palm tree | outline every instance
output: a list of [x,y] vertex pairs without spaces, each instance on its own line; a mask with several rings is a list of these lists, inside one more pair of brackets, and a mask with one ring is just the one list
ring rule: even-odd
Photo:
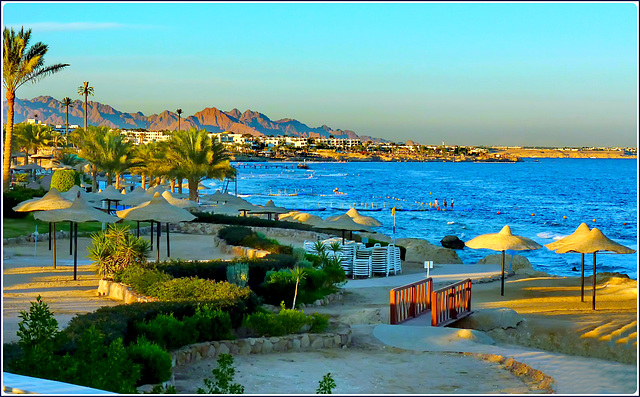
[[80,149],[79,152],[80,156],[91,163],[92,187],[92,192],[97,192],[98,185],[97,182],[97,176],[98,170],[101,166],[104,157],[105,137],[109,131],[109,127],[95,127],[91,126],[88,130],[84,130],[78,129],[77,132],[79,136],[76,143]]
[[83,86],[78,87],[78,94],[82,96],[83,94],[84,96],[84,130],[87,131],[87,96],[89,95],[93,95],[94,91],[93,87],[88,86],[89,82],[85,82],[84,81]]
[[306,277],[306,269],[296,266],[292,269],[289,269],[293,278],[296,279],[296,283],[292,308],[295,311],[298,288],[300,280],[304,280]]
[[40,42],[36,43],[29,47],[29,42],[31,34],[31,29],[24,31],[24,27],[17,33],[12,29],[4,28],[3,35],[3,86],[6,92],[7,106],[7,118],[3,152],[3,188],[8,189],[10,185],[10,168],[14,115],[14,105],[16,90],[25,83],[34,83],[47,76],[58,72],[70,65],[66,64],[44,65],[44,56],[48,50],[48,46]]
[[141,184],[143,189],[146,189],[146,179],[147,175],[153,175],[156,170],[155,167],[159,163],[158,152],[156,143],[138,144],[133,150],[133,159],[135,164],[130,168],[131,174],[141,175]]
[[112,178],[115,177],[115,188],[120,189],[120,178],[121,174],[134,164],[131,147],[128,143],[124,142],[119,130],[113,130],[102,136],[103,140],[101,153],[102,157],[98,161],[98,166],[102,169],[107,172],[107,183],[112,185]]
[[169,149],[166,156],[167,163],[178,170],[188,180],[189,195],[189,199],[198,202],[198,186],[201,181],[206,178],[215,178],[221,180],[226,177],[235,175],[235,169],[229,165],[229,156],[221,143],[212,141],[207,131],[194,128],[186,131],[178,131],[173,134],[169,141]]
[[178,115],[178,130],[180,130],[180,118],[183,111],[180,108],[176,110],[176,111]]
[[67,97],[66,97],[62,99],[61,103],[66,109],[66,114],[65,135],[65,145],[68,145],[68,132],[69,134],[68,127],[69,126],[68,119],[69,107],[73,107],[71,98]]
[[52,131],[50,127],[39,125],[22,123],[15,126],[16,143],[25,153],[25,164],[28,164],[29,153],[37,153],[38,149],[49,145],[51,139]]

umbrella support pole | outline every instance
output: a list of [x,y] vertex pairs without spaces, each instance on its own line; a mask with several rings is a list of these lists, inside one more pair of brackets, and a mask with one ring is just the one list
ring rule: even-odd
[[50,241],[53,240],[52,244],[53,264],[53,268],[56,269],[56,254],[55,227],[55,223],[53,223],[52,228],[53,234],[50,233]]
[[161,230],[161,222],[157,222],[157,232],[156,237],[157,241],[156,248],[156,263],[160,262],[159,261],[159,251],[160,251],[159,247]]
[[595,310],[596,302],[596,252],[594,252],[593,255],[593,277],[592,304],[592,309]]
[[150,229],[150,236],[151,248],[150,246],[151,251],[153,251],[154,239],[154,222],[152,221],[150,221],[151,226]]
[[70,227],[69,231],[70,245],[69,254],[72,255],[73,253],[73,222],[70,221]]
[[140,221],[137,221],[136,237],[140,237]]
[[170,247],[169,230],[169,223],[166,223],[166,229],[167,247],[167,257],[170,257]]
[[581,271],[581,302],[584,302],[584,258],[584,253],[582,254]]
[[504,296],[504,277],[505,259],[505,252],[503,249],[502,254],[502,260],[501,279],[501,296]]
[[49,249],[51,252],[52,248],[52,224],[53,223],[49,222],[49,231],[48,229],[49,237]]
[[78,249],[77,245],[78,231],[78,224],[74,223],[73,227],[74,231],[73,236],[74,234],[74,280],[77,280],[77,253]]

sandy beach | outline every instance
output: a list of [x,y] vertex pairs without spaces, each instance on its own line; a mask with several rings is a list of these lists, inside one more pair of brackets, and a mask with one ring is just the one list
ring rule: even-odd
[[[432,338],[429,342],[418,346],[396,346],[382,341],[386,327],[402,331],[401,326],[388,326],[389,320],[389,289],[388,285],[353,288],[354,283],[347,283],[342,299],[327,306],[304,308],[306,314],[316,311],[329,314],[332,320],[349,324],[353,332],[353,343],[349,348],[320,351],[240,356],[235,357],[236,381],[244,385],[246,393],[262,394],[267,393],[290,394],[313,393],[323,375],[330,371],[337,383],[334,393],[357,394],[411,394],[540,393],[535,384],[511,372],[502,364],[481,359],[479,354],[521,355],[523,362],[539,353],[548,361],[535,362],[553,373],[536,368],[557,380],[554,391],[581,390],[585,387],[600,390],[602,379],[590,375],[589,369],[582,369],[583,360],[593,360],[595,368],[604,368],[598,360],[611,367],[611,373],[625,373],[624,378],[608,391],[620,393],[637,390],[637,376],[628,375],[630,369],[637,368],[637,281],[607,276],[597,278],[597,311],[591,311],[591,281],[586,279],[585,302],[580,302],[580,279],[561,277],[531,277],[520,275],[507,278],[504,297],[500,296],[500,282],[474,284],[472,288],[472,310],[504,308],[516,310],[519,320],[517,326],[504,329],[499,327],[484,332],[495,344],[476,343],[449,338],[445,343]],[[39,242],[36,254],[33,245],[3,246],[3,342],[15,341],[19,311],[27,309],[37,295],[43,296],[63,327],[75,314],[90,312],[102,306],[121,304],[96,294],[98,279],[85,256],[89,238],[79,238],[78,280],[73,282],[73,268],[67,239],[58,242],[58,269],[54,270],[47,242]],[[210,235],[176,234],[171,235],[171,258],[196,259],[231,258],[219,251]],[[175,383],[180,393],[194,393],[215,366],[215,360],[205,360],[174,369]],[[403,277],[424,277],[421,263],[403,262]],[[448,273],[447,265],[437,265],[432,272],[434,276]],[[304,241],[293,238],[286,241],[300,247]],[[164,240],[161,244],[161,260],[167,256]],[[431,327],[413,327],[414,332]]]

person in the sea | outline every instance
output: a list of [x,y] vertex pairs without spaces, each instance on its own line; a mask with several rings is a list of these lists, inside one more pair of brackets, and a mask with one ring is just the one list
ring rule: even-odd
[[435,200],[435,205],[434,205],[437,209],[439,207],[439,203],[437,197]]
[[445,208],[446,210],[447,206],[447,202],[446,198],[444,199],[443,200],[443,208]]
[[454,200],[452,197],[450,204],[451,208],[453,208],[454,204]]

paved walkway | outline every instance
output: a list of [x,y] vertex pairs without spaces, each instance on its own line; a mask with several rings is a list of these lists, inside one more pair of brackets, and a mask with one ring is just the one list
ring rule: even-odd
[[[430,319],[424,314],[401,325],[380,324],[374,328],[373,335],[384,344],[407,350],[439,352],[459,352],[493,354],[510,357],[543,372],[555,380],[553,387],[556,393],[588,395],[599,394],[622,394],[637,395],[638,387],[638,366],[592,358],[555,353],[514,345],[498,345],[484,332],[471,330],[472,338],[458,336],[459,329],[453,328],[430,326]],[[451,265],[436,265],[430,275],[436,283],[453,283],[467,278],[476,279],[500,275],[500,265],[477,265],[453,264]],[[425,279],[426,273],[410,274],[367,279],[349,280],[343,288],[350,289],[377,287],[386,287],[393,288]]]

